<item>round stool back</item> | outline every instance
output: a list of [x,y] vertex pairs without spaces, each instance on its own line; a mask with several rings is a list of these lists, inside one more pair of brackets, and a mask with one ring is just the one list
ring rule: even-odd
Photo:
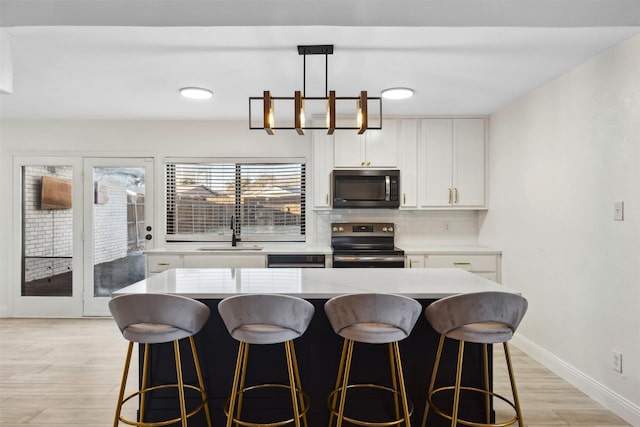
[[432,327],[440,334],[456,340],[480,343],[499,343],[508,341],[516,330],[525,314],[528,306],[527,300],[520,295],[504,292],[495,292],[491,291],[457,295],[450,296],[439,300],[429,305],[425,310],[425,315]]
[[251,344],[271,344],[280,343],[297,338],[303,335],[309,325],[315,310],[313,305],[307,301],[296,297],[276,294],[249,294],[230,297],[225,299],[218,304],[218,310],[228,331],[234,339]]
[[164,294],[133,294],[116,296],[109,301],[109,308],[121,332],[127,340],[139,343],[158,343],[169,342],[191,336],[200,331],[210,316],[210,309],[203,303],[183,296]]
[[335,333],[341,336],[358,342],[373,343],[388,343],[402,340],[408,337],[422,311],[422,306],[415,300],[401,295],[371,293],[367,294],[351,294],[334,297],[325,303],[325,311]]

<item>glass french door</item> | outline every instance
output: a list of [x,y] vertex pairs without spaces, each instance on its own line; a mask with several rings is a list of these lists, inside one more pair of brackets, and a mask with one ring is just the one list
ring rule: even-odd
[[83,215],[81,170],[82,164],[81,158],[34,157],[15,157],[14,161],[13,198],[14,216],[12,261],[8,265],[12,270],[9,276],[14,278],[14,312],[15,316],[38,317],[78,317],[83,315],[82,298],[82,223]]
[[112,292],[144,278],[143,250],[154,245],[153,202],[153,159],[133,158],[31,157],[14,157],[13,215],[12,260],[9,264],[10,274],[13,279],[13,314],[19,317],[72,317],[109,315],[107,304]]
[[133,159],[91,158],[84,160],[84,199],[85,203],[84,228],[84,285],[83,312],[85,316],[98,316],[109,315],[107,304],[113,292],[145,278],[144,250],[153,247],[155,232],[153,221],[153,159]]

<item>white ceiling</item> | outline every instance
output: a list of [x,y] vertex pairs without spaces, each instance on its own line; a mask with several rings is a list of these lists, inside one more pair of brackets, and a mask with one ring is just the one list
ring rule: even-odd
[[[299,0],[265,0],[258,3],[250,0],[183,2],[180,10],[172,0],[154,2],[132,1],[129,5],[146,5],[147,15],[125,6],[128,2],[36,0],[0,1],[0,24],[12,40],[13,94],[0,95],[0,118],[247,120],[248,98],[269,90],[276,96],[293,96],[293,91],[302,89],[303,62],[295,46],[309,44],[334,44],[334,54],[329,56],[328,86],[340,96],[354,96],[361,90],[367,90],[370,96],[378,96],[382,89],[394,86],[414,87],[416,95],[409,101],[384,101],[385,115],[471,115],[492,113],[609,47],[640,32],[640,2],[626,0],[605,2],[569,0],[448,1],[359,1]],[[307,56],[307,96],[324,96],[324,56]],[[208,101],[189,101],[178,94],[179,87],[200,86],[213,90],[214,98]],[[198,14],[196,9],[218,5],[217,14]],[[326,10],[345,13],[340,19],[331,18]],[[443,24],[432,22],[438,10]],[[429,17],[418,18],[427,5]],[[191,4],[194,8],[186,17],[183,11]],[[600,9],[579,8],[600,3]],[[493,6],[491,14],[479,6]],[[499,4],[507,11],[501,19]],[[274,11],[267,13],[264,5],[271,5]],[[398,24],[403,15],[408,25]],[[159,3],[158,11],[149,7]],[[519,22],[511,27],[509,19]]]

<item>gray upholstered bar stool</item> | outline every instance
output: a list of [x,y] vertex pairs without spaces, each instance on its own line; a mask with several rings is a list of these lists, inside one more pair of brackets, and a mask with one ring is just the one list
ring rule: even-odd
[[[405,423],[406,427],[410,427],[410,416],[411,412],[406,392],[398,342],[408,337],[422,311],[422,307],[417,301],[401,295],[369,293],[367,294],[351,294],[335,297],[325,303],[325,311],[336,334],[344,338],[343,348],[334,391],[328,396],[328,402],[330,414],[329,427],[333,427],[334,417],[336,417],[336,427],[341,427],[343,421],[362,426],[391,426]],[[388,344],[392,387],[375,384],[350,384],[349,379],[355,342],[374,344]],[[348,389],[371,388],[392,392],[394,400],[395,419],[390,421],[366,421],[344,415]]]
[[[211,422],[207,398],[193,336],[200,331],[210,316],[210,310],[205,304],[189,298],[170,294],[137,294],[116,296],[109,301],[109,308],[120,330],[129,343],[113,426],[117,427],[120,422],[141,427],[156,427],[180,422],[183,427],[187,427],[187,419],[204,409],[208,426],[211,427]],[[147,386],[150,346],[153,344],[173,342],[176,365],[177,383]],[[145,407],[147,393],[166,388],[175,388],[178,392],[180,417],[163,421],[145,422]],[[140,389],[124,398],[124,396],[134,343],[144,344],[143,370]],[[189,338],[194,363],[199,386],[184,384],[179,343],[182,338]],[[135,396],[139,396],[139,421],[128,420],[121,416],[122,405]],[[197,390],[202,400],[195,408],[187,412],[185,401],[185,389]]]
[[[422,427],[426,425],[429,409],[433,408],[436,413],[451,421],[451,427],[459,424],[471,426],[508,426],[517,422],[522,427],[524,423],[518,397],[509,350],[508,343],[522,319],[528,307],[527,299],[519,295],[505,292],[478,292],[447,297],[430,304],[425,310],[425,316],[434,329],[441,335],[428,391],[422,423]],[[503,343],[506,361],[513,397],[513,402],[491,390],[489,385],[488,344]],[[481,343],[483,351],[484,389],[461,385],[464,348],[464,342]],[[445,338],[459,341],[455,385],[434,388]],[[461,390],[485,394],[485,423],[476,422],[459,419],[458,415]],[[491,423],[491,397],[497,398],[505,402],[515,410],[515,415],[512,419],[502,422]],[[433,396],[444,391],[453,391],[453,409],[449,415],[433,403]]]
[[[227,417],[227,427],[232,425],[274,427],[294,423],[296,427],[300,427],[300,419],[307,426],[306,415],[309,409],[309,397],[302,391],[300,378],[293,340],[303,335],[312,319],[315,310],[312,304],[300,298],[285,295],[271,294],[246,294],[227,298],[218,303],[218,310],[229,333],[239,344],[236,364],[231,394],[224,406],[224,411]],[[262,384],[246,386],[245,382],[250,345],[284,344],[289,384]],[[252,390],[282,388],[290,390],[293,418],[272,422],[254,422],[241,419],[244,394]]]

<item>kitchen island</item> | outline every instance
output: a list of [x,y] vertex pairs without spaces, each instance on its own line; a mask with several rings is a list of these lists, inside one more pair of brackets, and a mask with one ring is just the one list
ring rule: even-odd
[[[307,332],[295,342],[304,390],[311,396],[309,423],[312,427],[326,425],[328,420],[326,397],[333,388],[343,340],[333,332],[323,309],[324,302],[334,296],[350,293],[378,292],[399,294],[414,298],[425,307],[433,301],[450,295],[482,291],[515,291],[461,269],[246,269],[223,268],[215,269],[170,269],[122,289],[113,294],[168,293],[199,299],[211,308],[211,316],[203,330],[195,336],[205,379],[214,426],[224,423],[222,406],[230,391],[236,355],[237,343],[228,334],[217,311],[217,303],[228,296],[252,293],[274,293],[298,296],[314,304],[316,312]],[[415,407],[412,417],[413,425],[419,425],[438,340],[438,335],[422,316],[418,321],[410,337],[400,342],[408,394]],[[384,368],[388,355],[386,347],[363,344],[355,348],[352,379],[363,382],[388,382],[389,370]],[[256,369],[247,382],[257,379],[261,382],[287,382],[282,345],[257,347],[251,354],[250,366]],[[158,345],[150,353],[151,381],[174,382],[171,345]],[[465,356],[464,380],[477,386],[481,385],[481,347],[468,344]],[[255,405],[265,402],[252,402],[248,398],[244,409],[260,415],[277,416],[288,396],[284,395],[282,400],[271,400],[260,410]],[[173,413],[178,409],[171,407],[165,395],[154,397],[148,402],[149,418],[166,417],[168,412]],[[468,418],[483,417],[483,400],[466,400],[461,408]],[[457,348],[452,342],[444,348],[443,361],[453,375]],[[371,416],[373,407],[383,411],[387,408],[364,400],[354,402],[353,411],[364,410]],[[447,425],[444,420],[431,416],[429,426]],[[189,425],[207,425],[197,415]],[[185,379],[193,381],[196,373],[186,370]]]

